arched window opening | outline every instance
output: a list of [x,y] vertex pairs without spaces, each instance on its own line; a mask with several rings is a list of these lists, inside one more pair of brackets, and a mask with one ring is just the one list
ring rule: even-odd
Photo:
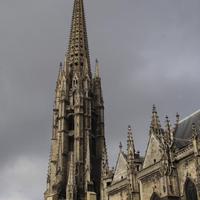
[[186,181],[185,186],[185,190],[186,200],[198,200],[197,196],[197,192],[195,184],[188,178]]
[[73,136],[69,136],[68,141],[68,147],[70,152],[73,152],[74,150],[74,137]]
[[160,200],[160,197],[154,192],[151,197],[150,200]]
[[69,131],[74,130],[74,116],[72,115],[71,114],[68,118],[68,129]]

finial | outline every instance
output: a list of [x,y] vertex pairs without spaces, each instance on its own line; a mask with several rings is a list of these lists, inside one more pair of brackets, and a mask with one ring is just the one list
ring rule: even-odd
[[131,143],[129,142],[133,143],[133,137],[132,132],[131,125],[128,125],[128,132],[127,139],[127,143]]
[[95,78],[99,78],[100,77],[99,70],[99,62],[97,58],[96,60],[95,73]]
[[176,114],[176,122],[178,125],[180,117],[180,116],[178,112]]
[[123,147],[121,141],[119,145],[120,150],[121,152]]
[[157,113],[155,104],[153,104],[152,109],[152,113]]
[[128,130],[130,133],[131,129],[131,125],[128,125]]
[[166,123],[169,123],[169,118],[167,114],[165,117]]

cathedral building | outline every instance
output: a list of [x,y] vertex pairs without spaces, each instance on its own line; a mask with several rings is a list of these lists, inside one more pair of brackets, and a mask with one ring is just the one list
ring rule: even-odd
[[91,69],[84,9],[83,0],[74,0],[74,4],[68,50],[66,51],[64,62],[60,63],[60,67],[56,84],[52,131],[51,146],[47,179],[47,186],[44,196],[44,200],[200,200],[200,111],[195,112],[183,120],[179,120],[179,116],[177,113],[175,125],[172,126],[167,116],[165,126],[161,126],[158,114],[155,106],[153,106],[151,123],[149,131],[149,140],[144,158],[135,150],[134,139],[134,135],[130,125],[128,126],[127,137],[127,149],[124,151],[121,143],[115,169],[109,169],[104,131],[104,104],[101,85],[101,78],[99,74],[99,65],[96,59],[96,73],[92,74]]
[[91,70],[85,18],[83,0],[75,0],[74,4],[72,21],[68,52],[66,53],[64,63],[60,63],[60,68],[56,85],[55,98],[55,103],[53,111],[53,126],[49,164],[47,182],[47,189],[45,193],[45,200],[55,200],[66,199],[71,200],[75,199],[79,200],[88,199],[95,199],[100,200],[101,184],[104,171],[106,167],[102,168],[106,153],[104,131],[104,105],[101,86],[101,79],[99,75],[99,70],[98,61],[96,61],[96,70],[94,75],[92,75]]

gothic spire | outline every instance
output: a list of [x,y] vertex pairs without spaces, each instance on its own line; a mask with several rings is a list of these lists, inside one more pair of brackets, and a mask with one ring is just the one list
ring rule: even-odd
[[129,124],[128,128],[127,143],[127,152],[128,158],[129,160],[133,160],[134,159],[135,151],[134,143],[133,138],[131,126]]
[[88,64],[89,70],[89,75],[91,76],[90,66],[89,51],[88,45],[87,32],[85,18],[83,0],[74,0],[73,14],[72,18],[71,31],[70,35],[68,51],[66,57],[67,55],[67,61],[71,70],[78,69],[80,73],[84,67],[85,59],[86,59]]
[[161,126],[158,114],[157,115],[157,111],[155,105],[153,105],[152,114],[151,129],[152,127],[153,131],[158,132],[160,133],[161,129]]

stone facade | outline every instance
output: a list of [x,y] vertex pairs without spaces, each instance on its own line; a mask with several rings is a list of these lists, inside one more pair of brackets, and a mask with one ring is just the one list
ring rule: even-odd
[[200,200],[200,133],[199,129],[200,123],[200,110],[194,113],[183,120],[179,121],[179,115],[177,115],[177,119],[174,127],[172,127],[167,116],[164,128],[161,126],[155,106],[153,106],[152,117],[149,133],[149,140],[146,151],[145,156],[141,157],[139,152],[135,151],[133,134],[130,126],[128,127],[127,142],[127,151],[124,152],[121,145],[115,169],[109,170],[107,155],[104,132],[104,107],[98,61],[96,61],[96,70],[94,76],[91,72],[89,52],[86,26],[83,3],[83,0],[74,0],[74,4],[71,31],[69,42],[69,47],[63,63],[60,63],[60,68],[56,85],[55,96],[55,102],[53,112],[53,119],[51,147],[47,180],[47,188],[44,194],[44,200],[155,200]]
[[194,113],[183,120],[179,121],[179,116],[177,113],[177,119],[174,127],[172,127],[167,116],[165,125],[162,129],[155,106],[153,106],[152,119],[149,134],[149,140],[144,158],[143,158],[138,155],[139,162],[136,162],[138,159],[134,158],[132,168],[136,169],[137,163],[139,164],[138,170],[132,171],[131,174],[137,186],[138,183],[139,187],[128,187],[131,182],[128,175],[129,167],[129,163],[127,154],[123,153],[121,149],[119,155],[116,167],[112,174],[113,174],[107,189],[107,199],[148,200],[196,200],[200,199],[200,189],[199,185],[200,179],[199,172],[200,174],[200,164],[199,160],[200,152],[200,133],[199,129],[200,121],[200,110]]

